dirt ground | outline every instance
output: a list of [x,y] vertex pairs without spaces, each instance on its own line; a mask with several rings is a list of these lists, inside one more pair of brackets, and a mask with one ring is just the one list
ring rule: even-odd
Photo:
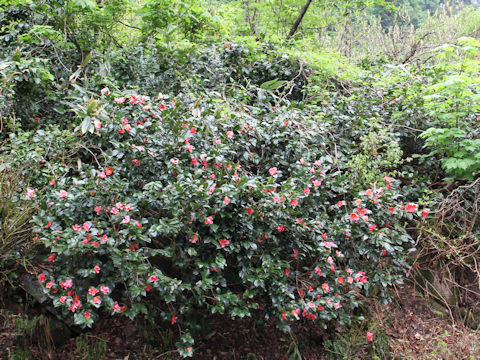
[[[349,359],[416,359],[475,360],[480,359],[480,332],[466,328],[435,312],[426,300],[417,293],[412,285],[404,285],[395,289],[400,298],[388,305],[380,305],[372,300],[368,300],[368,311],[370,315],[364,324],[348,328],[337,328],[334,334],[328,333],[321,327],[310,322],[299,322],[294,325],[291,333],[283,333],[270,323],[261,324],[252,320],[233,320],[218,316],[212,316],[205,330],[197,336],[194,359],[228,360],[296,360]],[[171,326],[153,326],[145,320],[131,320],[120,317],[107,318],[97,323],[92,330],[71,338],[58,347],[53,344],[48,317],[37,317],[38,321],[34,324],[24,321],[25,315],[18,310],[22,307],[17,306],[0,310],[0,359],[63,359],[109,360],[158,359],[180,359],[174,345],[179,331]],[[367,331],[374,333],[373,343],[368,342],[365,337]],[[39,315],[33,309],[29,309],[30,315]]]

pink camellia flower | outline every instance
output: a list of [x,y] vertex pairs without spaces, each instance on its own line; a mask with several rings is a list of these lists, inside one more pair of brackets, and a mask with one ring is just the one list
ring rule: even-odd
[[82,225],[82,228],[87,231],[89,231],[91,227],[91,224],[86,222]]
[[211,196],[215,190],[216,186],[216,184],[213,184],[209,190],[208,191],[208,192]]
[[107,235],[103,235],[101,238],[101,242],[105,243],[109,240],[108,239]]
[[80,231],[81,229],[81,227],[79,225],[75,224],[76,225],[72,225],[72,229],[75,231]]
[[369,189],[365,191],[365,195],[369,197],[370,197],[374,194],[373,193],[371,189]]
[[91,315],[88,311],[86,311],[84,312],[84,316],[86,319],[90,319]]
[[49,289],[53,287],[54,285],[54,283],[52,282],[47,282],[49,283],[45,283],[47,284],[45,285],[47,289]]
[[321,181],[317,180],[315,180],[314,179],[313,184],[315,187],[319,187],[321,185]]
[[99,291],[99,290],[93,287],[89,288],[88,292],[91,296],[95,296]]
[[62,283],[61,281],[59,284],[62,288],[67,289],[73,286],[73,284],[72,280],[68,279],[66,281]]
[[328,293],[330,291],[329,286],[327,283],[323,283],[325,284],[322,284],[322,289],[326,292]]
[[102,95],[106,95],[108,96],[110,95],[110,91],[108,87],[104,87],[106,88],[102,88],[100,91],[101,96]]
[[353,277],[349,277],[351,276],[347,277],[347,282],[350,284],[352,284],[354,280]]
[[337,280],[337,281],[339,284],[343,284],[344,282],[344,278],[343,277],[339,277]]
[[386,183],[390,183],[393,179],[393,178],[386,176],[385,175],[384,179]]
[[276,175],[278,170],[276,167],[273,167],[269,169],[269,174],[272,176]]
[[193,234],[189,241],[192,243],[196,243],[198,241],[198,237],[195,233],[194,236]]
[[149,278],[149,282],[154,283],[158,281],[158,277],[155,275],[151,275]]
[[98,215],[99,215],[102,209],[102,207],[100,206],[96,206],[94,209],[94,210],[97,214]]
[[120,306],[119,306],[117,301],[115,301],[113,308],[113,312],[120,312],[121,310]]
[[424,208],[426,209],[423,209],[421,214],[422,218],[425,218],[430,212],[430,210],[428,208]]
[[337,201],[337,206],[340,207],[344,205],[344,202],[343,201],[339,201],[338,203]]
[[28,188],[27,191],[27,196],[31,198],[35,196],[35,190],[30,188]]
[[107,295],[110,291],[109,287],[105,286],[101,285],[103,286],[100,286],[100,291],[103,293],[101,294]]
[[369,231],[372,231],[377,228],[377,225],[375,224],[370,224],[368,228]]
[[104,173],[103,171],[101,172],[96,176],[99,177],[102,179],[105,179],[106,177],[105,171]]
[[370,332],[367,332],[366,335],[366,339],[368,342],[372,342],[373,340],[373,338],[374,334]]
[[206,218],[205,223],[205,224],[209,225],[213,224],[213,218],[210,216]]
[[101,302],[100,296],[97,296],[93,297],[93,301],[92,299],[93,304],[100,305],[102,301]]
[[175,158],[171,158],[173,159],[170,159],[170,162],[174,165],[176,166],[177,164],[178,166],[179,160]]
[[115,98],[114,101],[114,103],[119,104],[123,103],[127,100],[126,99],[125,97],[118,97],[120,98]]
[[224,197],[224,200],[223,201],[225,205],[228,205],[231,201],[228,197]]
[[105,167],[105,173],[108,177],[109,176],[113,174],[113,169],[108,167]]
[[219,243],[221,247],[222,248],[223,248],[230,243],[230,241],[226,239],[221,239],[220,238]]
[[95,273],[99,274],[97,273],[99,273],[101,269],[99,265],[95,265],[97,266],[94,266],[94,269]]
[[290,204],[294,207],[296,207],[298,205],[298,201],[296,199],[292,199],[290,202]]
[[311,194],[310,193],[310,188],[306,187],[307,188],[304,188],[303,192],[307,195]]
[[284,232],[285,231],[285,227],[282,225],[283,226],[279,226],[276,228],[278,232]]
[[408,203],[405,207],[406,211],[410,213],[414,213],[417,209],[418,206],[416,204],[412,203]]
[[42,283],[46,281],[46,275],[42,273],[41,272],[38,276],[38,280]]
[[119,210],[118,209],[114,207],[115,208],[112,208],[110,212],[115,215],[119,213]]
[[234,134],[233,133],[232,131],[227,131],[226,134],[227,137],[231,139],[232,139]]
[[334,261],[332,257],[330,256],[326,259],[327,263],[332,264],[334,263]]
[[48,257],[48,261],[53,262],[55,262],[56,255],[57,254],[53,253]]
[[68,193],[64,190],[60,190],[59,195],[60,198],[66,198],[68,195]]
[[67,298],[67,296],[61,296],[59,299],[60,303],[62,303],[62,304],[66,302]]
[[213,141],[214,145],[220,145],[221,144],[221,140],[217,139]]
[[314,271],[315,271],[315,272],[318,276],[322,276],[322,272],[320,268],[318,267],[316,267]]
[[351,213],[350,216],[350,220],[354,221],[358,221],[360,219],[359,215],[355,213]]
[[122,221],[120,222],[124,224],[130,223],[131,218],[130,217],[129,215],[126,215]]
[[366,215],[368,210],[365,208],[357,208],[357,212],[360,216],[364,216]]

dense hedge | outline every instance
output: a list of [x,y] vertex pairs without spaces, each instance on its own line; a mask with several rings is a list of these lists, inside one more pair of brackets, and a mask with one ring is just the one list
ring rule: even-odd
[[[44,256],[49,270],[38,275],[55,306],[81,326],[89,326],[105,313],[121,313],[132,318],[142,312],[153,317],[155,307],[164,320],[180,324],[184,331],[178,347],[183,355],[191,355],[193,339],[189,331],[196,327],[192,319],[197,312],[226,313],[234,317],[250,316],[277,319],[280,327],[287,329],[289,322],[303,317],[326,325],[332,320],[349,323],[360,292],[383,294],[387,286],[400,281],[406,270],[405,256],[413,241],[402,226],[402,219],[418,212],[418,205],[402,203],[397,181],[388,178],[357,194],[353,186],[354,181],[342,173],[338,159],[328,152],[324,136],[324,124],[292,110],[280,109],[256,118],[234,111],[214,96],[204,100],[185,97],[169,98],[161,94],[154,98],[131,93],[113,93],[103,88],[100,97],[77,105],[78,125],[74,131],[56,128],[36,134],[36,154],[52,159],[48,172],[36,177],[25,195],[36,209],[34,240],[43,244],[50,252]],[[163,306],[154,306],[150,299]]]

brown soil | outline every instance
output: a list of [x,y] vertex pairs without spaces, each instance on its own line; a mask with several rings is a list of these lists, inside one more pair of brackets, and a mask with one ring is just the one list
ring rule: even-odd
[[[212,316],[207,329],[197,337],[194,359],[239,360],[287,360],[298,349],[304,360],[341,359],[443,359],[447,360],[480,359],[480,333],[457,324],[433,311],[426,300],[419,296],[411,284],[397,288],[399,299],[390,305],[380,305],[369,299],[368,305],[370,316],[365,324],[349,329],[338,328],[336,334],[328,334],[320,327],[309,322],[295,323],[291,334],[283,333],[270,323],[261,324],[250,319],[233,321],[222,316]],[[0,311],[0,359],[86,359],[90,360],[179,359],[175,344],[179,328],[169,325],[153,326],[144,320],[131,320],[120,317],[107,318],[97,323],[91,331],[71,339],[54,350],[46,321],[42,320],[27,336],[20,336],[22,332],[13,325],[20,317],[9,312]],[[365,340],[366,331],[374,332],[374,340],[371,344]],[[28,352],[20,352],[19,343],[28,344]],[[340,346],[332,347],[332,341],[336,341]],[[325,346],[330,338],[330,345]],[[301,358],[291,357],[296,360]]]

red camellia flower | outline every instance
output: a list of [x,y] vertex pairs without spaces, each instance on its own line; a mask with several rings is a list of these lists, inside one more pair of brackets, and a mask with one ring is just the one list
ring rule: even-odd
[[42,283],[46,281],[46,275],[42,273],[38,275],[38,280]]
[[422,218],[425,218],[430,212],[430,210],[428,208],[424,208],[426,209],[423,209],[421,214]]
[[219,243],[221,247],[222,248],[223,248],[230,243],[230,241],[226,239],[221,239],[220,238]]
[[104,167],[106,168],[104,170],[106,175],[109,176],[113,174],[113,169],[108,167]]
[[213,218],[210,216],[206,218],[205,223],[205,224],[209,225],[213,224]]
[[293,207],[296,207],[298,205],[298,201],[296,199],[292,199],[290,202]]
[[351,213],[350,216],[350,220],[354,221],[358,221],[360,219],[359,215],[355,213]]
[[86,319],[90,319],[91,315],[88,311],[86,311],[84,312],[84,316]]
[[408,203],[405,207],[406,211],[410,213],[414,213],[417,209],[418,206],[416,204],[412,203]]
[[172,315],[171,321],[171,325],[175,324],[178,318],[179,317],[177,317],[174,315]]
[[248,214],[248,215],[252,215],[254,211],[252,210],[254,209],[248,208],[246,210]]

